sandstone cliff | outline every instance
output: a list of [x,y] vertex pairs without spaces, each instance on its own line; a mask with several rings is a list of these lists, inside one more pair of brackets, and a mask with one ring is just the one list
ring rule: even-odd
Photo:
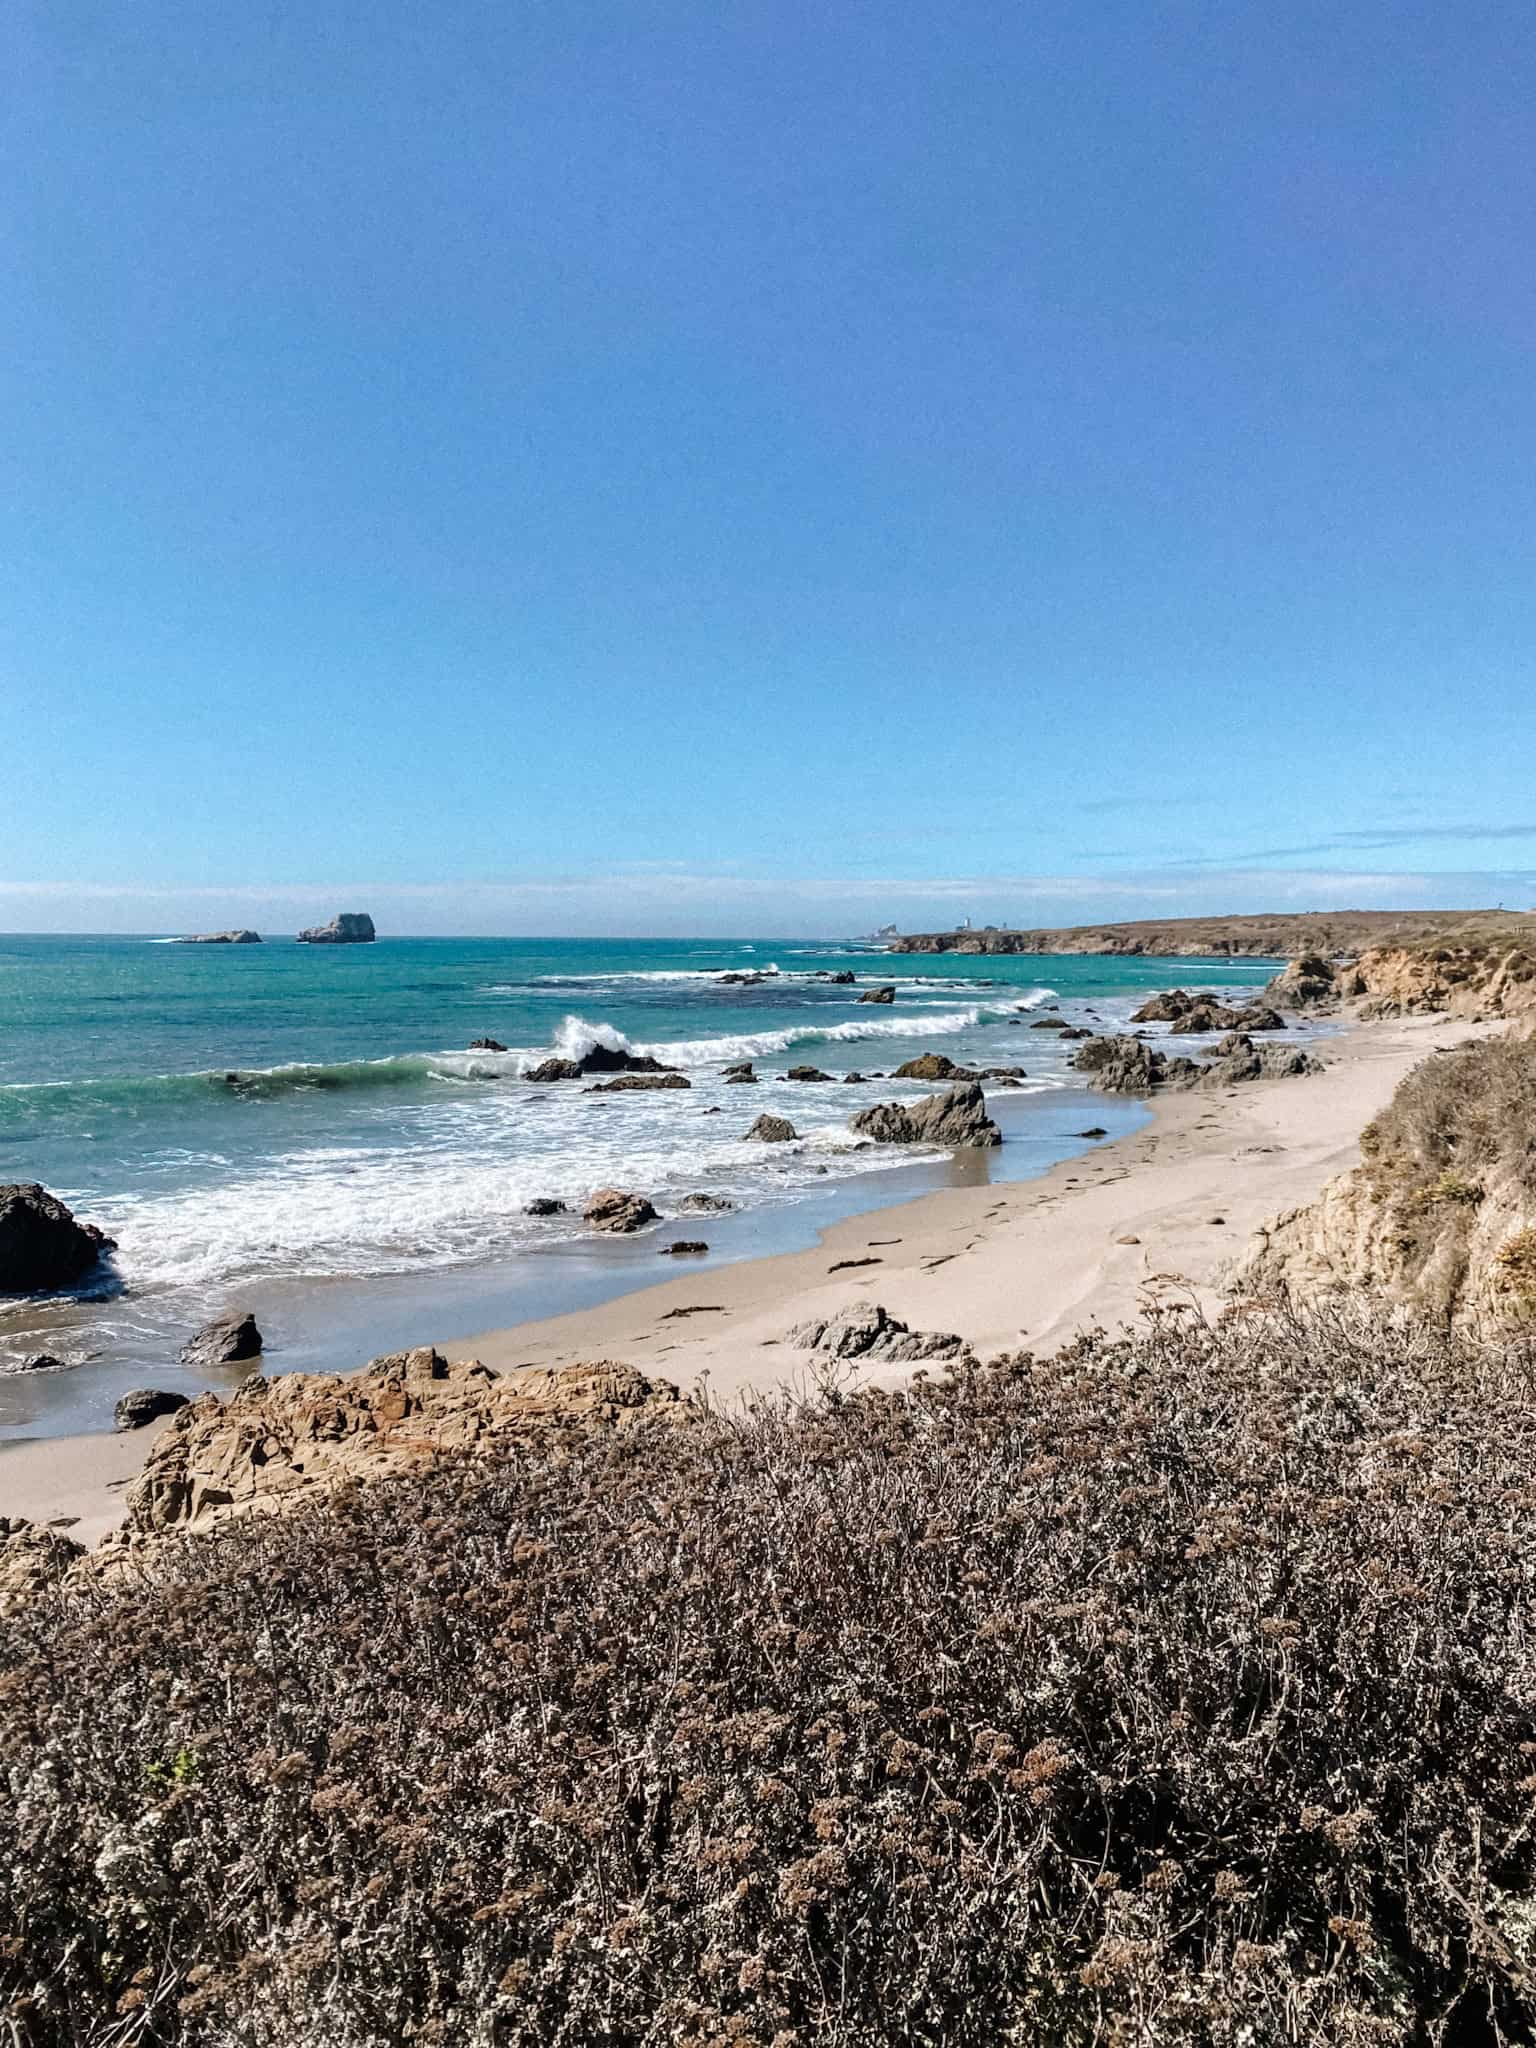
[[1313,1204],[1281,1214],[1257,1232],[1234,1276],[1237,1289],[1261,1296],[1284,1291],[1303,1300],[1342,1290],[1368,1290],[1444,1319],[1506,1322],[1536,1319],[1536,1041],[1500,1037],[1432,1055],[1404,1079],[1387,1109],[1362,1133],[1363,1164],[1330,1182]]

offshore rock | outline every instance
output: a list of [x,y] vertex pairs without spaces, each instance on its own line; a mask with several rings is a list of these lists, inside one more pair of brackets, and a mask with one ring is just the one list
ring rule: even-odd
[[806,1083],[822,1083],[829,1082],[834,1078],[822,1070],[812,1065],[799,1065],[789,1069],[784,1077],[787,1081]]
[[879,1143],[904,1144],[929,1143],[950,1148],[990,1148],[1002,1143],[1001,1131],[987,1115],[983,1090],[976,1081],[965,1081],[941,1095],[930,1096],[912,1104],[880,1103],[853,1116],[850,1129]]
[[352,944],[373,942],[377,936],[371,916],[366,913],[339,913],[327,925],[303,929],[297,934],[298,942],[310,944]]
[[482,1037],[470,1042],[469,1051],[485,1051],[495,1053],[506,1053],[508,1048],[500,1042],[488,1037]]
[[56,1291],[82,1279],[116,1243],[93,1225],[79,1223],[65,1204],[36,1183],[0,1184],[0,1295]]
[[213,933],[181,936],[173,942],[180,944],[262,944],[260,933],[247,927]]
[[857,999],[858,1004],[890,1006],[894,1004],[896,996],[895,985],[884,985],[862,992]]

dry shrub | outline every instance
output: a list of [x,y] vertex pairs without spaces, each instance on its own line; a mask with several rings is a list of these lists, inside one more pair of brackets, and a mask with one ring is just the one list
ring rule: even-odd
[[1531,2041],[1536,1523],[1536,1345],[1487,1344],[1346,1308],[1089,1338],[1052,1361],[1003,1360],[909,1394],[838,1397],[595,1443],[564,1466],[529,1455],[355,1491],[327,1510],[253,1519],[165,1548],[163,1576],[143,1592],[58,1598],[6,1629],[0,1661],[0,2016],[6,2047],[393,2048],[393,2044],[749,2044],[1444,2043]]
[[1398,1086],[1388,1107],[1365,1129],[1361,1144],[1371,1173],[1384,1187],[1422,1193],[1444,1176],[1464,1187],[1492,1174],[1513,1174],[1527,1191],[1536,1192],[1536,1040],[1500,1036],[1432,1054],[1413,1068]]

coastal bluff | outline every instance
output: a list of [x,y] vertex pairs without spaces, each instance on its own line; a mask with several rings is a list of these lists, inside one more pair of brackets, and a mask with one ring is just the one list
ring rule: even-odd
[[1028,954],[1083,954],[1192,958],[1296,958],[1303,955],[1356,956],[1372,948],[1433,944],[1471,937],[1536,938],[1536,913],[1486,911],[1352,911],[1150,920],[1031,930],[994,928],[907,935],[891,940],[891,953],[991,955]]
[[356,944],[373,942],[377,936],[371,915],[365,913],[339,913],[324,925],[302,929],[297,935],[297,942],[307,944]]

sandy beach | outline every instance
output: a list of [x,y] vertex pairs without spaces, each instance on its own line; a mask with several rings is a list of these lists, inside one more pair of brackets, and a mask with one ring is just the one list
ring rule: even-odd
[[[1419,1058],[1474,1034],[1461,1019],[1414,1017],[1358,1025],[1322,1046],[1327,1070],[1307,1079],[1247,1083],[1219,1095],[1180,1094],[1153,1101],[1151,1123],[1028,1182],[954,1187],[832,1224],[814,1248],[689,1273],[586,1309],[443,1343],[444,1351],[507,1369],[610,1357],[722,1399],[806,1378],[808,1355],[784,1341],[792,1326],[858,1302],[876,1302],[914,1329],[957,1332],[981,1355],[1022,1347],[1049,1351],[1086,1326],[1127,1324],[1150,1302],[1178,1294],[1215,1305],[1222,1272],[1263,1219],[1313,1198],[1327,1178],[1357,1162],[1360,1132]],[[123,1489],[143,1460],[151,1435],[93,1434],[16,1442],[0,1447],[0,1514],[67,1524],[78,1541],[96,1542],[120,1520]]]

